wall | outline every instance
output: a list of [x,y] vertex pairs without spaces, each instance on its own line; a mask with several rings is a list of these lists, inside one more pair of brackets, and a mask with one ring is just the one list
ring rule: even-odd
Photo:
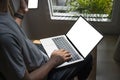
[[[48,5],[47,0],[39,0],[39,5],[38,9],[30,10],[28,14],[27,13],[26,18],[28,26],[26,27],[28,32],[27,32],[30,38],[33,39],[38,39],[48,37],[57,35],[61,34],[65,34],[70,28],[74,23],[74,21],[66,21],[52,20],[50,19]],[[115,16],[113,19],[113,22],[115,23],[100,23],[92,22],[92,23],[96,29],[104,34],[119,34],[120,32],[120,27],[116,25],[120,24],[119,23],[117,16],[118,17],[120,17],[119,13],[115,14],[112,15]],[[115,11],[120,10],[118,6],[117,8],[112,11]],[[115,0],[117,1],[119,0]]]

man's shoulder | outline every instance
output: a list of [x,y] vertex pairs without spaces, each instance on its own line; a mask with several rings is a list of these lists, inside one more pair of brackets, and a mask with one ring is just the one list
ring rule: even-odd
[[0,35],[2,36],[13,32],[12,31],[10,28],[7,27],[9,26],[4,23],[0,23]]
[[9,39],[10,41],[13,36],[11,34],[7,33],[0,33],[0,42],[4,42],[3,43],[5,42],[9,42]]
[[12,44],[15,40],[16,42],[16,37],[13,35],[9,33],[0,33],[0,45],[3,45],[1,44],[6,45]]

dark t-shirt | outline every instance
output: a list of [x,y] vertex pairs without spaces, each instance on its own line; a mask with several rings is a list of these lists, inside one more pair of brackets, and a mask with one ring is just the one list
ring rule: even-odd
[[26,69],[30,72],[41,66],[43,64],[48,60],[48,57],[35,45],[29,40],[25,34],[25,33],[21,27],[19,27],[12,17],[11,17],[9,13],[0,13],[0,73],[2,73],[5,77],[8,80],[21,80],[21,78],[23,78]]

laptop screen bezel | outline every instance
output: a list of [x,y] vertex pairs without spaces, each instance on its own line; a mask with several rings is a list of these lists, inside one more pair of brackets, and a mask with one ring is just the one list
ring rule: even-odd
[[[101,34],[102,38],[100,40],[90,51],[87,55],[90,53],[91,53],[92,50],[100,43],[103,38],[103,34],[98,31],[94,28],[94,25],[93,25],[89,22],[82,16],[79,16],[79,17],[73,25],[74,27],[74,25],[80,17],[81,18],[83,19],[91,26],[100,34]],[[76,49],[79,54],[80,52],[80,54],[83,58],[87,57],[82,55],[82,54],[73,43],[69,38],[69,36],[67,36],[67,33],[72,29],[70,28],[66,34],[65,34],[67,38],[75,49]]]

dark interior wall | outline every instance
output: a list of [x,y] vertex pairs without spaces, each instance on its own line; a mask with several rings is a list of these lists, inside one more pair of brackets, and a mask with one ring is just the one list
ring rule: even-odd
[[31,39],[39,39],[45,37],[47,37],[56,35],[63,34],[67,31],[68,31],[70,27],[71,27],[74,22],[75,21],[61,21],[51,20],[49,15],[49,11],[48,7],[47,0],[39,0],[39,7],[38,9],[30,10],[28,14],[26,15],[28,23],[26,23],[30,26],[28,28],[28,33]]
[[[36,9],[30,10],[26,16],[27,24],[27,32],[30,38],[33,39],[38,39],[48,37],[57,35],[66,33],[71,27],[74,23],[74,21],[66,21],[52,20],[50,19],[48,5],[47,0],[39,0],[39,5],[38,9]],[[120,23],[117,18],[113,18],[113,22],[115,23],[108,22],[110,23],[104,23],[92,22],[92,23],[97,30],[105,34],[119,34],[120,32],[120,28],[118,24]],[[120,17],[119,13],[115,14],[113,14],[113,16]],[[115,10],[113,11],[120,10],[119,6],[117,9],[113,9]],[[119,0],[115,0],[117,1]]]

